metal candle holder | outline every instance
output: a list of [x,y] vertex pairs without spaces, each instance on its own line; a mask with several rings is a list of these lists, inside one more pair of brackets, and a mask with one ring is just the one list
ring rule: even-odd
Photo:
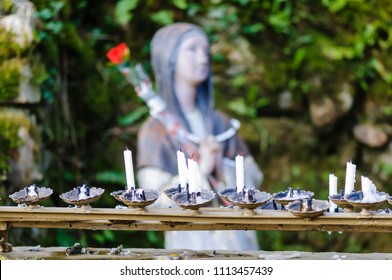
[[157,200],[159,196],[159,192],[154,190],[146,190],[139,188],[135,188],[131,187],[131,189],[121,190],[113,192],[111,194],[115,199],[125,204],[130,208],[138,208],[141,210],[145,210],[145,208],[153,203]]
[[329,199],[338,206],[345,209],[344,210],[344,211],[349,213],[353,212],[353,208],[354,208],[347,200],[344,194],[343,190],[341,190],[339,194],[329,196]]
[[218,191],[218,195],[224,199],[224,200],[229,201],[229,196],[230,196],[236,193],[237,191],[238,190],[234,187],[229,187],[224,189],[219,192]]
[[282,205],[278,203],[272,198],[264,204],[258,207],[257,209],[264,210],[278,210],[282,209]]
[[317,217],[321,215],[330,207],[330,203],[328,201],[318,200],[310,198],[306,199],[304,199],[293,201],[295,202],[290,202],[287,206],[287,210],[293,214],[295,216],[303,218],[312,218]]
[[80,191],[82,187],[79,186],[71,190],[60,195],[60,198],[65,202],[71,205],[75,205],[77,208],[81,208],[81,210],[89,210],[92,208],[90,204],[98,200],[103,194],[105,190],[101,188],[98,188],[94,187],[90,188],[85,185],[82,186],[88,189],[88,193],[86,198],[81,198],[79,197]]
[[288,187],[287,191],[277,192],[279,193],[274,193],[272,196],[274,200],[278,203],[282,205],[282,210],[286,209],[286,205],[297,200],[302,199],[306,199],[314,197],[314,193],[310,191],[300,190],[302,189],[298,188],[294,190],[290,187]]
[[351,204],[354,207],[362,208],[361,214],[365,216],[373,215],[370,209],[373,208],[378,207],[388,199],[388,195],[384,192],[375,192],[375,196],[376,200],[375,202],[366,202],[362,200],[364,200],[364,196],[362,191],[354,191],[347,195],[346,196],[347,202]]
[[254,209],[264,204],[270,200],[272,196],[268,193],[259,191],[260,190],[256,190],[253,188],[243,188],[245,189],[241,192],[236,192],[230,195],[228,198],[230,202],[243,209],[246,209],[248,214],[252,214],[254,213]]
[[213,191],[207,190],[203,190],[199,192],[195,193],[195,192],[191,193],[190,194],[188,190],[187,191],[175,194],[176,195],[172,196],[172,200],[180,207],[184,209],[188,209],[192,210],[196,212],[202,207],[209,205],[215,197],[215,193]]
[[39,205],[38,204],[43,201],[47,199],[53,192],[53,190],[49,188],[43,187],[37,187],[33,185],[29,187],[34,187],[38,195],[33,195],[33,196],[29,194],[29,189],[30,188],[26,187],[21,190],[10,195],[9,196],[14,202],[20,205],[26,205],[30,208],[38,207]]
[[[174,187],[163,190],[163,193],[170,198],[175,195],[179,193],[184,192],[187,190],[183,188],[182,189],[180,184],[179,183],[177,187]],[[187,189],[189,185],[187,183]]]

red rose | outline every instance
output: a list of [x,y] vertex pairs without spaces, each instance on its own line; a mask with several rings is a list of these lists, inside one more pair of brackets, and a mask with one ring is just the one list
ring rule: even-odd
[[125,43],[122,43],[112,48],[107,52],[107,56],[110,61],[115,64],[118,64],[123,62],[124,60],[125,59],[129,57],[129,50]]

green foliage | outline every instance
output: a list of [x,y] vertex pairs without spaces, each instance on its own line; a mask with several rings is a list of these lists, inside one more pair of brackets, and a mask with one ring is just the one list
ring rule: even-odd
[[17,59],[9,59],[0,64],[0,101],[4,101],[11,100],[17,97],[19,93],[19,86],[21,79],[21,73],[23,65],[23,60]]
[[125,126],[129,126],[135,124],[135,122],[140,121],[142,117],[143,118],[144,118],[149,115],[149,110],[147,106],[144,106],[137,108],[133,111],[132,111],[118,119],[118,123],[121,125]]
[[21,127],[25,127],[30,131],[32,130],[32,126],[30,120],[21,112],[5,109],[0,109],[0,154],[2,155],[0,159],[0,171],[4,171],[8,172],[10,168],[10,152],[18,148],[22,145],[22,141],[18,135],[18,132]]
[[10,11],[13,5],[12,0],[3,0],[1,3],[0,9],[0,13],[3,9],[4,12],[6,12]]
[[125,175],[124,171],[120,171],[108,170],[109,171],[104,171],[98,172],[95,176],[95,180],[104,184],[107,183],[122,185],[124,182]]
[[138,0],[121,0],[116,3],[116,4],[114,12],[116,23],[123,25],[127,23],[132,19],[133,15],[133,10],[137,7],[138,3]]
[[170,24],[174,22],[173,13],[172,11],[168,10],[162,10],[158,12],[157,12],[152,15],[151,14],[151,19],[155,22],[161,25],[166,25]]

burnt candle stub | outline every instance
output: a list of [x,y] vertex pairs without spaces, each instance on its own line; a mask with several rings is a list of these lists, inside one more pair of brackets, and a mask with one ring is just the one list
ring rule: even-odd
[[150,190],[134,187],[130,188],[125,189],[127,190],[121,190],[113,192],[111,194],[115,199],[123,203],[132,208],[144,208],[149,205],[153,203],[157,200],[159,196],[159,192],[158,192],[154,190]]
[[36,185],[32,185],[28,187],[26,187],[8,196],[14,201],[14,202],[20,205],[26,205],[33,206],[47,199],[53,192],[53,190],[49,188],[45,187],[37,187]]
[[295,191],[290,187],[285,191],[283,191],[276,193],[273,194],[273,198],[275,199],[277,203],[284,205],[285,205],[296,200],[303,199],[307,199],[313,197],[314,193],[309,191],[302,190],[298,187]]
[[287,205],[287,210],[293,214],[293,215],[304,218],[311,218],[316,217],[322,215],[325,211],[329,210],[330,204],[328,201],[318,200],[311,198],[307,199],[302,199],[291,202]]
[[85,207],[99,199],[103,194],[105,190],[102,188],[91,187],[91,188],[86,184],[84,184],[81,186],[76,187],[69,191],[60,195],[60,198],[65,202],[71,205],[75,205],[79,207],[81,206]]

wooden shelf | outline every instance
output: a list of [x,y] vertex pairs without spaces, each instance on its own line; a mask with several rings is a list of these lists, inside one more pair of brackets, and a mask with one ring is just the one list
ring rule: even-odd
[[392,232],[392,214],[374,214],[370,216],[365,216],[358,213],[328,213],[313,219],[295,217],[289,211],[258,210],[251,212],[233,208],[201,208],[198,212],[176,208],[167,208],[163,209],[153,208],[142,210],[136,209],[121,209],[93,208],[85,212],[79,208],[44,207],[30,208],[24,208],[13,206],[0,206],[0,231],[6,231],[11,228],[23,227],[38,228],[53,228],[99,230],[151,230],[160,231],[203,230],[271,230],[294,231],[322,231],[355,232]]

